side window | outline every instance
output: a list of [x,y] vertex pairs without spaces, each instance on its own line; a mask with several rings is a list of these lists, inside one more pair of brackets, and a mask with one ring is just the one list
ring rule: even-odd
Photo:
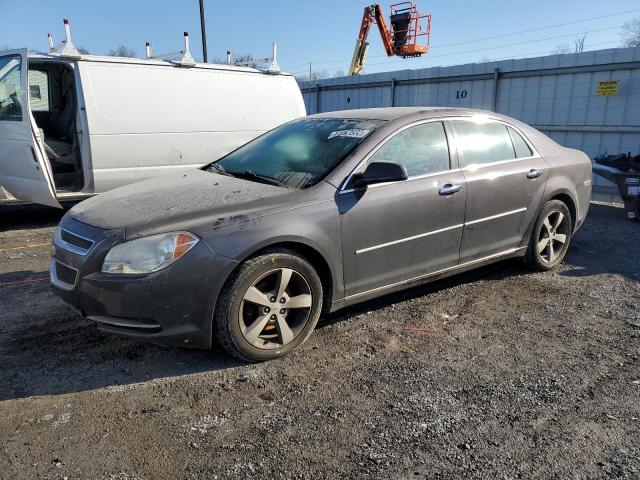
[[49,98],[49,92],[48,88],[49,86],[48,75],[46,72],[38,70],[30,70],[29,74],[30,106],[32,111],[48,112],[50,111]]
[[443,124],[439,122],[430,122],[409,128],[395,135],[370,157],[369,162],[393,162],[403,165],[410,177],[443,171],[450,169],[448,144]]
[[514,130],[513,128],[509,127],[509,131],[513,140],[514,147],[517,158],[522,158],[531,156],[533,153],[529,146],[519,133]]
[[22,109],[21,100],[22,96],[21,79],[21,57],[18,55],[8,55],[10,56],[0,57],[0,120],[22,120]]
[[481,123],[463,120],[455,120],[451,122],[456,134],[456,142],[464,157],[462,166],[466,166],[474,164],[482,164],[505,160],[515,159],[515,153],[511,138],[506,126],[502,124],[493,122]]

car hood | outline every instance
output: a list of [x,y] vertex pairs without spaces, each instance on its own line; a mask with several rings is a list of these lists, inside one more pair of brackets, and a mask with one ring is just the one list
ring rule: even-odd
[[164,176],[132,184],[106,192],[82,202],[72,208],[68,215],[81,222],[107,229],[124,228],[127,238],[142,233],[147,234],[154,230],[160,231],[175,227],[198,226],[203,229],[218,228],[240,220],[249,218],[259,210],[264,210],[265,206],[264,200],[271,197],[286,195],[296,191],[280,187],[221,175],[200,170],[196,170],[186,173]]

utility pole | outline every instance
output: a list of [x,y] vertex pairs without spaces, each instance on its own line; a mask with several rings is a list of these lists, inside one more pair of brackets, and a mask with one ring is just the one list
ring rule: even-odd
[[202,43],[203,55],[203,59],[204,63],[208,63],[207,49],[206,40],[205,17],[204,12],[204,0],[199,0],[200,13],[201,31]]

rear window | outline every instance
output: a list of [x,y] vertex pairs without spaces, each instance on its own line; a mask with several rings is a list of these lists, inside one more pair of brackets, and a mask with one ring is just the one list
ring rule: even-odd
[[515,159],[515,153],[510,134],[505,125],[497,122],[477,122],[462,120],[455,120],[451,122],[454,129],[458,146],[461,150],[464,158],[463,165],[466,166],[476,164],[492,163],[492,162]]
[[37,70],[29,70],[29,82],[30,106],[32,111],[50,112],[49,97],[49,82],[48,75],[45,71]]
[[509,127],[509,131],[513,140],[514,147],[517,158],[522,158],[531,156],[533,154],[529,146],[519,133],[514,130],[513,128]]

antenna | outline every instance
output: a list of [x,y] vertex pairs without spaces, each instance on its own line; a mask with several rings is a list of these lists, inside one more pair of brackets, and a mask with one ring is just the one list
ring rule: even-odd
[[150,42],[146,42],[145,46],[146,48],[146,58],[148,59],[152,58],[152,47]]
[[71,40],[71,35],[69,23],[69,19],[64,19],[65,41],[63,42],[63,46],[59,53],[61,57],[65,57],[78,58],[81,56],[73,44]]
[[190,67],[195,65],[196,63],[192,56],[190,52],[189,43],[189,36],[188,32],[184,32],[184,51],[182,57],[178,63],[184,66]]
[[54,45],[54,39],[52,34],[50,33],[48,33],[48,38],[49,52],[52,53],[56,52],[56,49]]
[[276,42],[273,42],[272,47],[272,57],[271,62],[267,70],[270,73],[278,73],[281,71],[277,60],[277,46]]

